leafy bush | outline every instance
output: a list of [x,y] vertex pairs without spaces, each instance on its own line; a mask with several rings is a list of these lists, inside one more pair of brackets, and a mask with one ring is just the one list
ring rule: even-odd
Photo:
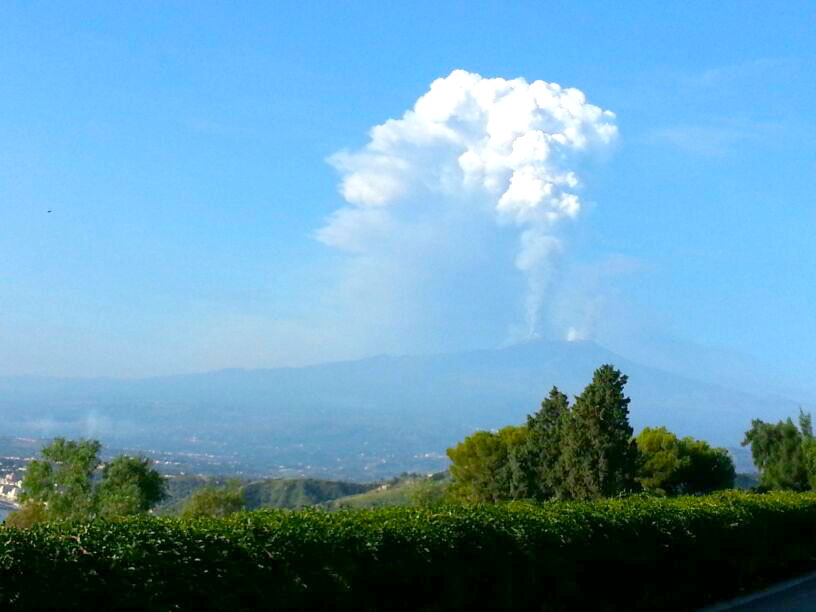
[[816,494],[782,492],[759,495],[730,492],[702,497],[660,498],[642,496],[586,502],[553,502],[537,505],[518,503],[484,506],[444,506],[330,513],[315,510],[239,513],[226,518],[182,520],[144,516],[79,523],[50,523],[26,529],[0,529],[0,603],[26,607],[124,607],[170,609],[274,609],[443,610],[473,607],[561,610],[573,609],[616,610],[689,609],[810,567],[816,550]]

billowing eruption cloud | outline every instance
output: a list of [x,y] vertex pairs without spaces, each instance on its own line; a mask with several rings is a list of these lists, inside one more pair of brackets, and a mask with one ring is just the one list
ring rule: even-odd
[[540,314],[546,299],[555,260],[564,247],[559,226],[580,214],[583,205],[577,193],[580,183],[576,169],[584,152],[605,148],[616,138],[615,114],[588,103],[582,91],[538,80],[487,78],[460,69],[436,81],[400,119],[391,119],[371,129],[369,142],[360,150],[336,153],[329,161],[341,174],[340,190],[348,205],[336,211],[316,235],[325,244],[364,256],[376,257],[387,253],[394,240],[403,240],[406,234],[436,222],[445,224],[446,235],[471,231],[468,216],[487,218],[496,232],[516,227],[515,267],[526,277],[523,336],[537,336]]

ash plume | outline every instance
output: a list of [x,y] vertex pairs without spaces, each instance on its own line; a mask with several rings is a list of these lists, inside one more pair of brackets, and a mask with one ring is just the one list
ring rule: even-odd
[[564,248],[563,226],[581,215],[579,168],[587,152],[607,149],[617,136],[614,113],[589,103],[582,91],[539,80],[487,78],[460,69],[436,81],[401,118],[388,120],[370,130],[368,143],[359,150],[337,152],[328,161],[340,172],[340,192],[347,204],[334,212],[316,234],[321,242],[354,255],[363,268],[372,269],[371,261],[400,262],[389,270],[423,265],[429,270],[459,268],[463,275],[478,271],[475,262],[490,258],[501,259],[507,235],[513,235],[512,255],[496,264],[523,276],[522,296],[515,297],[523,324],[515,335],[520,339],[539,336],[542,310],[548,298],[553,271]]

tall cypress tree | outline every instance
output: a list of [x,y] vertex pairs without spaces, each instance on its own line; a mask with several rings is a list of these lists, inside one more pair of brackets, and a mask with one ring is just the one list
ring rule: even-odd
[[517,499],[532,499],[542,500],[554,497],[563,479],[561,467],[561,446],[565,420],[569,413],[568,397],[553,386],[548,397],[542,402],[540,410],[536,413],[527,417],[527,437],[523,444],[514,449],[510,456],[510,466],[512,475],[511,488],[512,496]]
[[622,492],[634,490],[638,459],[637,445],[632,438],[633,430],[628,421],[629,398],[624,395],[624,387],[628,378],[611,365],[603,365],[595,371],[592,381],[576,399],[574,406],[564,424],[562,459],[565,479],[556,495],[561,498],[574,499],[590,499],[613,496]]

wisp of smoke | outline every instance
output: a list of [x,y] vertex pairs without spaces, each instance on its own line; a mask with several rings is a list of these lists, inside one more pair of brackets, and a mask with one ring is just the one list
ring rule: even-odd
[[[347,204],[335,212],[317,233],[318,239],[333,247],[373,257],[417,215],[426,214],[430,207],[442,219],[447,209],[459,215],[489,216],[494,228],[516,227],[518,234],[514,265],[526,277],[524,336],[536,337],[555,262],[563,247],[560,225],[581,213],[577,167],[585,151],[607,148],[617,135],[614,113],[588,103],[582,91],[539,80],[488,78],[462,70],[454,70],[449,76],[435,80],[428,91],[400,119],[391,119],[370,129],[370,141],[360,150],[339,152],[328,160],[341,174],[340,192]],[[455,232],[457,225],[448,223],[445,232]]]

